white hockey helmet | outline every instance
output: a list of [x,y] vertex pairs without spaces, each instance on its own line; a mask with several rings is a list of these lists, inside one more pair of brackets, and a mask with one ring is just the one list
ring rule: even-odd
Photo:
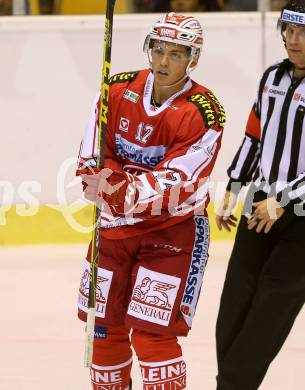
[[179,44],[190,47],[191,51],[191,60],[198,60],[202,50],[203,40],[203,32],[199,21],[194,16],[186,16],[172,12],[161,17],[153,26],[145,41],[143,51],[148,54],[149,50],[152,46],[152,42],[155,40]]

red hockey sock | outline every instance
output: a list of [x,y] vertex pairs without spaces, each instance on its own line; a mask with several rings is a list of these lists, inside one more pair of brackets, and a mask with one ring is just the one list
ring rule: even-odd
[[91,381],[94,390],[128,390],[130,382],[130,374],[132,363],[132,352],[130,347],[129,330],[124,327],[95,327],[95,334],[93,354],[93,361],[91,369]]
[[143,390],[171,390],[186,389],[186,366],[182,356],[181,348],[175,336],[167,336],[148,333],[134,329],[132,336],[132,344],[138,356],[143,382]]

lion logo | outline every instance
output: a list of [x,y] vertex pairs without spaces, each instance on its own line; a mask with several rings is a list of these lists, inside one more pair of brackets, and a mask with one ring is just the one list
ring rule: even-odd
[[[79,288],[80,293],[87,297],[89,297],[89,282],[90,274],[88,270],[86,269],[83,274],[80,284],[80,290]],[[105,297],[103,296],[102,289],[102,283],[103,283],[109,280],[110,279],[100,276],[97,277],[96,296],[96,300],[100,303],[105,303],[106,301]]]
[[162,282],[156,280],[152,280],[148,277],[145,277],[142,281],[140,285],[137,285],[134,289],[133,294],[133,298],[137,301],[144,303],[164,309],[170,310],[172,307],[168,300],[168,296],[165,292],[171,289],[176,288],[176,286],[168,283]]
[[89,271],[86,269],[83,274],[82,278],[81,279],[79,292],[83,294],[83,295],[88,296],[89,287],[88,289],[89,283]]
[[98,276],[97,279],[96,296],[96,300],[101,303],[105,303],[106,301],[106,300],[102,293],[102,283],[103,283],[109,280],[110,279],[100,276]]

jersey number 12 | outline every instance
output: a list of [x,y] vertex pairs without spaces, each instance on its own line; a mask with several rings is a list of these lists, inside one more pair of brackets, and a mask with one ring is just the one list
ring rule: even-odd
[[155,128],[151,125],[145,125],[142,121],[138,126],[138,127],[135,139],[140,142],[144,144],[146,144],[152,133],[154,129]]

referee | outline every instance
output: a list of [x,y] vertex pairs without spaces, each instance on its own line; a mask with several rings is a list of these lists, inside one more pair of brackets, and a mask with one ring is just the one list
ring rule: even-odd
[[216,219],[218,228],[229,230],[236,225],[236,219],[232,213],[241,186],[251,183],[230,259],[221,299],[216,328],[216,336],[218,367],[217,390],[254,390],[259,388],[271,362],[280,350],[305,300],[305,120],[305,0],[290,0],[283,9],[278,24],[289,57],[266,70],[261,80],[257,97],[248,120],[244,139],[228,171],[230,178],[224,198]]

